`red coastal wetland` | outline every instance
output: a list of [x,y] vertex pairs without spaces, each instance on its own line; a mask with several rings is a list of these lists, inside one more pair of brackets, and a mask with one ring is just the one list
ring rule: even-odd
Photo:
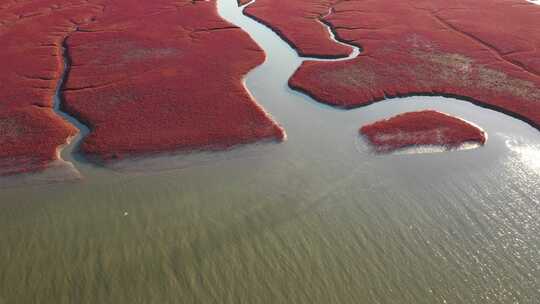
[[293,88],[306,93],[318,101],[337,107],[352,108],[365,105],[390,97],[416,95],[443,95],[468,100],[476,104],[503,112],[527,122],[536,128],[540,128],[540,7],[520,0],[500,0],[486,1],[406,0],[402,1],[382,0],[354,1],[326,0],[258,0],[247,8],[246,14],[268,25],[285,38],[301,54],[312,54],[314,49],[320,51],[320,57],[333,57],[342,55],[342,50],[329,48],[329,34],[325,33],[321,22],[329,24],[339,40],[361,47],[363,51],[357,58],[345,61],[327,62],[305,61],[291,78],[289,84]]
[[80,149],[89,159],[107,161],[128,156],[170,151],[202,149],[221,149],[262,140],[282,141],[285,132],[250,97],[243,85],[243,75],[264,61],[264,53],[242,30],[226,22],[218,16],[215,1],[172,1],[168,0],[148,1],[66,1],[63,5],[55,1],[36,1],[4,4],[0,13],[0,40],[7,46],[0,51],[0,59],[3,70],[0,80],[0,142],[4,145],[0,154],[0,171],[5,174],[42,169],[57,158],[56,149],[77,131],[53,112],[53,99],[57,85],[63,74],[65,60],[69,63],[64,86],[61,91],[63,110],[88,126],[91,132],[82,142]]

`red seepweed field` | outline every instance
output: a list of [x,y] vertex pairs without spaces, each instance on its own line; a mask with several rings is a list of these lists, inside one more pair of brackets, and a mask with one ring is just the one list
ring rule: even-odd
[[[305,61],[290,80],[289,85],[293,88],[306,93],[320,102],[338,107],[351,108],[362,106],[390,97],[416,95],[443,95],[469,100],[479,105],[497,110],[519,118],[538,128],[540,123],[540,10],[533,4],[518,0],[508,1],[497,0],[491,1],[462,0],[458,1],[406,1],[374,0],[370,1],[308,0],[259,0],[247,8],[247,14],[268,25],[287,40],[302,55],[311,54],[323,57],[334,57],[343,55],[343,50],[329,47],[330,40],[321,23],[329,24],[339,40],[361,47],[363,54],[352,60],[333,62]],[[313,49],[319,50],[318,54],[314,54]]]
[[129,156],[167,151],[202,149],[220,149],[261,140],[282,140],[285,132],[250,97],[243,85],[244,74],[264,61],[264,52],[241,30],[218,17],[215,1],[127,1],[64,1],[43,0],[5,3],[0,12],[0,39],[6,46],[0,50],[0,60],[3,70],[0,76],[0,142],[3,146],[0,155],[1,173],[9,173],[41,169],[57,158],[57,147],[64,144],[76,131],[53,112],[53,98],[60,79],[65,75],[64,84],[61,90],[62,100],[61,109],[90,127],[90,135],[83,140],[80,149],[88,158],[103,161]]

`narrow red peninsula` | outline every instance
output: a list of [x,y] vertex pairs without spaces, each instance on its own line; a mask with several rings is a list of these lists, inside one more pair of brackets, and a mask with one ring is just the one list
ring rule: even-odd
[[[306,57],[334,58],[347,57],[351,52],[351,48],[333,41],[327,28],[322,22],[325,16],[331,13],[332,4],[338,1],[333,0],[317,0],[313,1],[305,0],[279,0],[275,1],[271,0],[257,0],[244,9],[244,14],[268,26],[282,38],[295,48],[301,56]],[[239,0],[242,5],[250,1]]]
[[84,141],[81,148],[86,155],[104,161],[135,155],[166,151],[202,149],[222,149],[237,145],[263,140],[282,140],[285,132],[252,99],[244,87],[243,78],[246,73],[264,61],[264,53],[245,32],[220,18],[218,14],[215,1],[145,1],[133,6],[132,1],[124,0],[111,2],[103,14],[94,22],[83,25],[66,40],[68,56],[72,64],[64,91],[65,109],[80,119],[91,128],[91,133]]
[[311,54],[314,49],[322,51],[320,57],[332,57],[341,53],[328,47],[330,41],[321,23],[329,24],[339,40],[362,48],[362,53],[353,60],[331,62],[309,61],[303,63],[290,80],[290,86],[309,95],[319,101],[336,107],[351,108],[362,106],[390,97],[414,95],[444,95],[468,100],[482,106],[491,108],[519,118],[539,129],[540,121],[540,7],[521,0],[502,0],[484,1],[406,0],[402,1],[382,0],[359,1],[319,0],[258,0],[247,8],[246,14],[268,25],[282,36],[301,54]]
[[436,111],[426,110],[427,111],[410,112],[402,114],[361,127],[360,134],[364,136],[373,147],[376,152],[381,153],[387,153],[406,148],[420,146],[436,146],[448,149],[456,149],[468,143],[483,145],[486,140],[486,135],[481,129],[463,120]]

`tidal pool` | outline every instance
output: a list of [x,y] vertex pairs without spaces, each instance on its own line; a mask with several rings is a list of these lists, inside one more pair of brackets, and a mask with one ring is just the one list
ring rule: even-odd
[[[0,303],[9,303],[423,303],[538,303],[540,288],[540,132],[517,119],[461,101],[442,97],[415,97],[394,99],[347,111],[324,106],[287,87],[287,80],[303,59],[268,28],[242,15],[234,0],[218,0],[220,15],[246,30],[267,53],[267,61],[246,76],[246,86],[257,101],[285,128],[289,140],[283,143],[261,143],[218,153],[206,152],[164,156],[121,162],[110,168],[96,167],[64,151],[64,159],[72,162],[84,179],[52,183],[14,183],[0,189]],[[357,133],[361,125],[408,111],[433,109],[465,119],[482,127],[490,136],[484,148],[443,153],[374,155]]]

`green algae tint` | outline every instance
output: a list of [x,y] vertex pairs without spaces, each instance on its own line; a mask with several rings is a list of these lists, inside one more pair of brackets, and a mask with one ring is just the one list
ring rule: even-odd
[[[245,29],[267,53],[267,62],[247,75],[246,84],[255,98],[288,132],[287,143],[260,143],[223,152],[163,156],[120,163],[109,169],[70,159],[84,179],[56,183],[0,188],[0,303],[131,303],[445,303],[536,303],[540,288],[540,133],[526,124],[505,115],[461,101],[440,97],[416,97],[391,100],[348,111],[323,106],[286,87],[287,80],[301,61],[293,50],[265,27],[242,16],[234,0],[219,1],[220,14]],[[445,153],[392,155],[374,155],[357,132],[359,126],[404,112],[431,108],[473,122],[489,133],[489,139],[483,148]]]

